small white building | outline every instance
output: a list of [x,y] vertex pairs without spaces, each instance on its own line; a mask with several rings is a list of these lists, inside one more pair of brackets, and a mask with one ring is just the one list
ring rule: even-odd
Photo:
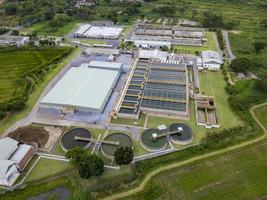
[[167,46],[169,49],[171,46],[171,42],[165,41],[161,41],[145,40],[134,40],[134,44],[137,48],[154,49],[159,49],[165,46]]
[[0,35],[0,46],[9,46],[7,45],[21,46],[26,45],[29,41],[29,37],[19,36],[14,36]]
[[201,55],[202,59],[202,63],[203,69],[211,70],[215,70],[215,71],[220,69],[221,64],[223,64],[223,61],[219,53],[215,51],[209,50],[205,51],[202,51]]
[[13,161],[9,160],[0,160],[0,185],[7,186],[12,186],[20,174],[18,165]]

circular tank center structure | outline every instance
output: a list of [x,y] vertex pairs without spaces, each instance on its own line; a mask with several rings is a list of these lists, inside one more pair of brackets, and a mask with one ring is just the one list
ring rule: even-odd
[[[170,134],[169,136],[172,142],[179,144],[187,144],[191,142],[193,138],[193,132],[191,128],[187,125],[180,123],[175,123],[169,126],[169,132],[173,132],[177,131],[178,132],[174,134]],[[182,128],[182,131],[179,131],[179,128]]]
[[160,137],[154,140],[153,137],[154,136],[159,136],[163,133],[160,130],[156,129],[148,129],[144,131],[141,136],[141,143],[143,146],[143,147],[149,151],[154,151],[161,150],[165,148],[166,148],[167,144],[167,140],[166,136]]
[[[103,155],[104,155],[109,158],[112,159],[114,156],[115,151],[121,146],[127,146],[131,148],[133,148],[133,142],[131,138],[127,134],[121,133],[111,133],[104,138],[104,142],[103,141],[101,148],[102,146],[102,151]],[[107,143],[105,143],[106,140]]]
[[80,137],[85,138],[92,139],[92,135],[90,131],[84,128],[74,128],[72,129],[67,131],[61,138],[61,146],[62,148],[65,152],[70,150],[76,147],[87,148],[91,145],[91,141],[77,140],[76,136],[77,137]]

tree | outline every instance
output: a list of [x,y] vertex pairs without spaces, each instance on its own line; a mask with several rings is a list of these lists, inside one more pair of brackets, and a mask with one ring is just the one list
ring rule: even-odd
[[267,76],[266,76],[261,79],[256,80],[255,85],[256,89],[262,92],[267,93]]
[[81,178],[87,178],[87,179],[93,176],[99,176],[103,174],[104,170],[104,163],[98,156],[94,155],[88,155],[84,157],[83,156],[81,161],[79,164],[78,168],[79,174]]
[[85,150],[79,147],[76,147],[70,150],[66,153],[66,158],[70,159],[71,163],[75,166],[78,166],[88,154]]
[[233,60],[229,67],[235,72],[244,72],[244,73],[251,67],[252,63],[248,58],[235,58],[237,59]]
[[161,49],[163,51],[168,51],[169,50],[168,46],[164,45]]
[[132,162],[133,158],[133,152],[132,148],[131,148],[127,146],[122,146],[120,147],[116,150],[114,154],[114,158],[115,162],[119,165],[127,165]]
[[15,29],[13,31],[12,29],[11,35],[14,36],[18,36],[19,35],[19,31]]
[[77,167],[79,174],[81,178],[89,178],[93,176],[100,176],[104,171],[104,163],[100,158],[95,155],[89,155],[87,151],[79,147],[76,147],[66,153],[66,158],[70,159],[72,165],[76,167]]
[[267,29],[267,19],[263,19],[260,23],[263,28]]
[[254,42],[253,45],[256,53],[259,54],[261,50],[263,50],[265,48],[266,44],[260,41],[256,41],[258,42]]
[[203,21],[202,23],[203,27],[208,28],[216,28],[223,27],[224,23],[223,24],[223,19],[221,15],[213,13],[209,11],[210,12],[204,12],[203,15]]
[[18,10],[15,4],[16,3],[10,3],[6,4],[4,8],[5,10],[6,15],[15,15],[16,14]]

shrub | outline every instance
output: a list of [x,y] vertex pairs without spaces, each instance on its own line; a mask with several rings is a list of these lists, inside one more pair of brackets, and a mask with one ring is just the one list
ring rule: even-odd
[[131,148],[127,146],[122,146],[118,148],[115,152],[114,156],[115,162],[119,165],[127,165],[132,162],[133,158],[133,152],[132,148]]

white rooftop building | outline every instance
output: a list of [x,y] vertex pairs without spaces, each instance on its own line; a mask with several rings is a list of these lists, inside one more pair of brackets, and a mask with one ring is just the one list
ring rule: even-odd
[[223,65],[223,61],[219,53],[215,51],[209,50],[205,51],[202,51],[201,55],[202,59],[202,63],[204,69],[213,70],[219,70],[221,65],[222,63]]
[[108,26],[99,26],[88,24],[84,24],[79,27],[79,29],[74,33],[74,37],[83,37],[87,38],[104,39],[115,39],[119,38],[123,30],[123,28],[122,27]]
[[139,53],[139,58],[143,58],[148,59],[152,58],[157,59],[162,61],[166,61],[168,56],[168,53],[163,51],[157,50],[140,50]]
[[0,185],[8,186],[12,186],[20,174],[20,173],[26,166],[34,154],[33,148],[29,145],[23,144],[19,144],[19,142],[11,138],[7,137],[6,137],[0,140]]
[[41,101],[41,106],[52,107],[57,108],[62,110],[66,109],[70,109],[89,112],[98,113],[102,113],[103,110],[120,76],[121,72],[122,64],[120,63],[108,62],[96,61],[92,61],[88,64],[83,64],[79,67],[72,67],[57,83]]
[[169,49],[171,46],[171,42],[165,41],[161,41],[145,40],[134,40],[134,45],[139,48],[143,48],[147,49],[154,48],[152,49],[157,48],[161,48],[165,46],[167,46]]
[[0,46],[3,45],[1,46],[10,45],[21,46],[26,45],[29,41],[29,37],[19,36],[14,36],[0,35]]

